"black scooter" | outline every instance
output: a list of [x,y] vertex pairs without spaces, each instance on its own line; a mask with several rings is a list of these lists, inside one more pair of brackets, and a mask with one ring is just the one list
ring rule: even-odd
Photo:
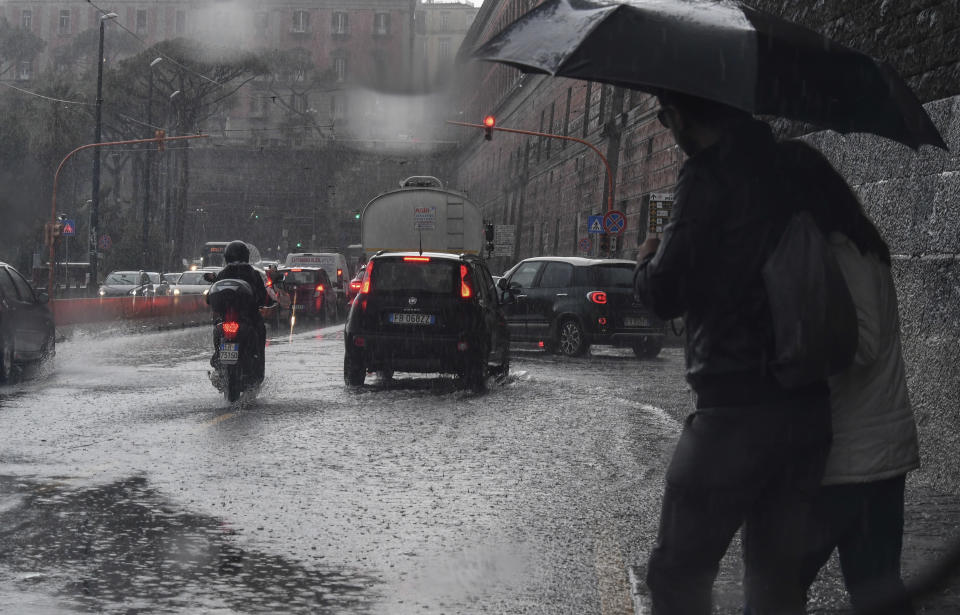
[[208,290],[207,301],[216,315],[214,330],[214,355],[210,364],[215,370],[209,373],[211,381],[230,403],[237,402],[242,394],[255,395],[260,385],[256,369],[260,351],[256,329],[250,321],[242,315],[247,313],[254,300],[254,292],[246,281],[235,279],[225,279],[213,283]]

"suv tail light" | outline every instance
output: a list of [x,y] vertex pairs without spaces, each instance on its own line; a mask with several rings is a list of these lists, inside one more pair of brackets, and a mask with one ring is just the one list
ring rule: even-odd
[[343,270],[339,268],[337,270],[337,274],[338,282],[342,280],[343,274]]
[[371,281],[372,271],[374,265],[373,261],[369,261],[367,265],[364,276],[361,289],[361,293],[365,294],[369,293],[371,285]]
[[460,287],[460,296],[464,299],[470,298],[473,294],[472,283],[467,265],[461,264],[460,269],[461,284]]
[[594,303],[602,305],[607,303],[607,293],[603,291],[592,291],[586,294],[588,300]]
[[314,296],[316,297],[320,296],[323,292],[325,287],[321,284],[320,284],[316,286]]

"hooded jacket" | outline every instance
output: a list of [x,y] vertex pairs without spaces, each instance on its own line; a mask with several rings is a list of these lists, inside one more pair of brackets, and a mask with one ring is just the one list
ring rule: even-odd
[[267,305],[268,299],[266,290],[263,279],[257,271],[248,263],[228,263],[225,267],[218,272],[215,280],[218,281],[225,279],[237,279],[245,281],[250,285],[254,293],[254,300],[253,305],[246,315],[255,322],[260,322],[262,319],[258,308]]
[[751,119],[734,124],[717,143],[688,158],[680,171],[672,212],[657,252],[639,264],[635,273],[635,290],[638,298],[664,320],[683,316],[686,330],[686,376],[697,397],[697,407],[754,405],[789,400],[808,395],[828,395],[825,380],[799,390],[784,390],[768,370],[774,342],[771,316],[761,272],[762,265],[776,245],[792,213],[800,206],[780,169],[778,146],[767,123]]

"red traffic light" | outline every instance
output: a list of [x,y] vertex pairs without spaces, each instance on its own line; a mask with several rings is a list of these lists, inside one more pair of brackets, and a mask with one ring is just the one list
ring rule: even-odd
[[489,141],[492,140],[492,131],[495,124],[495,117],[491,115],[486,115],[483,121],[485,133],[484,134],[484,139]]

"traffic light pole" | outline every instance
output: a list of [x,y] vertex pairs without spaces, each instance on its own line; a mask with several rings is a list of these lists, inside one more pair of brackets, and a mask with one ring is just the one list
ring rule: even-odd
[[[51,214],[49,229],[45,235],[48,239],[49,245],[49,258],[48,295],[53,299],[54,287],[54,279],[55,243],[53,232],[56,225],[56,200],[59,175],[66,162],[75,154],[84,150],[109,146],[145,143],[158,143],[158,148],[162,151],[166,142],[209,137],[209,135],[191,135],[172,137],[166,137],[164,131],[156,131],[156,136],[152,138],[107,142],[100,142],[88,144],[78,147],[67,154],[57,167],[54,177],[52,193]],[[96,258],[97,237],[91,237],[91,258]],[[91,278],[87,285],[96,285],[97,280]],[[96,272],[96,266],[91,262],[91,271]]]
[[613,211],[613,178],[611,168],[606,157],[597,147],[585,140],[579,138],[562,135],[510,128],[498,127],[494,125],[479,124],[446,120],[447,124],[467,127],[484,129],[486,131],[499,131],[524,135],[556,139],[575,142],[587,146],[599,156],[604,165],[606,172],[608,192],[607,205],[607,211]]

